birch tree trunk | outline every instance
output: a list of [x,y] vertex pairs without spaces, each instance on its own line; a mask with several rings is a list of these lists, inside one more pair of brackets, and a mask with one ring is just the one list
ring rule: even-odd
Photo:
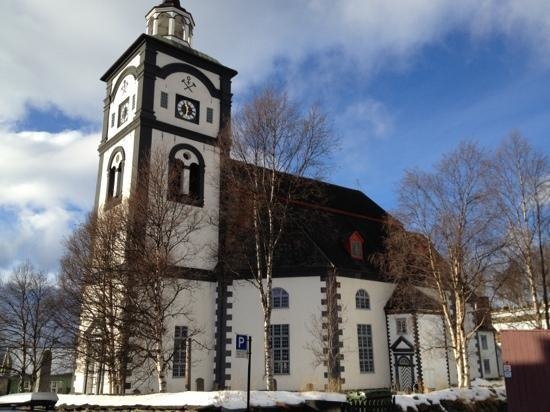
[[[324,114],[314,107],[304,114],[302,109],[289,101],[285,93],[268,89],[253,98],[232,121],[232,155],[235,160],[226,162],[225,178],[226,187],[232,187],[239,191],[243,210],[252,210],[252,216],[229,216],[236,220],[230,224],[228,239],[235,241],[230,249],[241,258],[227,264],[238,276],[249,280],[258,291],[263,312],[264,364],[266,390],[273,390],[273,369],[270,332],[271,325],[272,285],[280,239],[287,229],[289,219],[289,206],[292,200],[305,194],[304,176],[319,176],[326,167],[329,155],[335,146],[334,136],[330,135]],[[254,233],[251,240],[249,233]]]

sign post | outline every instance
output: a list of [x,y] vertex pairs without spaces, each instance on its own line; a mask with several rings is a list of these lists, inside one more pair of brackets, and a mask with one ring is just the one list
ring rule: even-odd
[[251,336],[243,335],[236,335],[236,353],[237,357],[248,357],[247,382],[247,411],[250,411],[250,391],[251,369],[251,346],[252,340]]
[[248,363],[247,384],[247,412],[251,411],[250,410],[250,390],[251,370],[251,347],[252,339],[250,335],[248,338]]

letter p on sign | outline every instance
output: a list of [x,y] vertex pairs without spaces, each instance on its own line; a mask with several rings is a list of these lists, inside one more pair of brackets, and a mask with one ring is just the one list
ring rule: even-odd
[[237,335],[236,338],[236,350],[240,351],[238,350],[244,351],[248,350],[248,336],[246,335]]

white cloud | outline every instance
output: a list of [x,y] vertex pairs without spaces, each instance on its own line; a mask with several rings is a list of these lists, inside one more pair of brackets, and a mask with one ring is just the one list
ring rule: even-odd
[[[441,42],[448,33],[455,30],[470,32],[475,39],[493,33],[505,34],[510,42],[520,41],[544,62],[550,63],[550,3],[545,0],[464,0],[459,2],[448,0],[402,0],[398,2],[383,0],[344,0],[329,3],[318,0],[290,0],[268,1],[234,0],[228,1],[182,0],[182,4],[193,13],[196,21],[195,46],[241,72],[235,81],[236,90],[260,82],[272,70],[275,57],[282,57],[296,65],[309,55],[339,49],[338,60],[311,70],[334,70],[335,66],[353,64],[357,72],[367,77],[372,70],[385,65],[407,64],[409,58],[425,45]],[[25,105],[41,107],[57,106],[66,114],[100,122],[104,87],[98,79],[144,29],[144,15],[159,0],[50,0],[5,0],[0,3],[0,14],[4,16],[0,31],[0,68],[2,75],[0,82],[0,122],[8,122],[23,116]]]
[[29,259],[43,269],[55,269],[62,251],[62,241],[71,231],[74,224],[83,218],[83,212],[90,210],[92,205],[97,167],[97,145],[99,141],[99,134],[85,134],[74,131],[61,132],[56,134],[40,132],[14,132],[0,129],[0,221],[0,268],[7,268],[17,262]]

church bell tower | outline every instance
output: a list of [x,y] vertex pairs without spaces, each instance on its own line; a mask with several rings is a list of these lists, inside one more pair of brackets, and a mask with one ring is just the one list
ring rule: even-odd
[[[231,80],[238,73],[192,47],[195,24],[192,14],[182,7],[179,0],[165,0],[146,13],[146,31],[138,37],[100,79],[106,83],[102,134],[99,146],[99,164],[94,208],[99,212],[115,207],[137,187],[147,187],[149,176],[147,167],[161,155],[167,166],[166,196],[169,201],[182,203],[205,218],[200,230],[191,234],[187,244],[193,246],[191,254],[188,249],[177,249],[172,252],[189,258],[176,260],[177,278],[187,278],[195,282],[193,294],[183,304],[191,304],[194,321],[202,328],[204,342],[216,342],[216,352],[195,350],[193,357],[198,363],[193,372],[194,378],[203,382],[207,390],[224,385],[226,343],[223,293],[226,289],[223,278],[217,270],[220,238],[218,221],[220,206],[220,170],[223,156],[227,156],[228,142],[224,141],[224,130],[229,123],[231,112]],[[75,390],[87,393],[99,390],[87,368],[75,381]],[[166,339],[174,339],[190,320],[174,318],[168,328]],[[168,380],[168,391],[183,391],[182,380],[174,373]],[[127,382],[127,390],[133,389],[132,382]]]
[[[146,13],[146,29],[100,79],[107,82],[102,137],[99,149],[100,160],[95,201],[96,210],[110,207],[129,195],[143,177],[140,172],[153,153],[165,153],[170,170],[177,173],[176,183],[170,185],[167,195],[173,201],[186,203],[202,210],[210,216],[219,214],[219,197],[220,160],[224,145],[220,133],[229,122],[231,109],[231,79],[238,73],[192,47],[195,22],[192,15],[182,7],[179,0],[166,0]],[[217,248],[218,230],[213,224],[210,230],[203,230],[195,241],[207,245],[212,256],[212,244]],[[217,262],[198,255],[190,267],[208,271],[213,270]]]

